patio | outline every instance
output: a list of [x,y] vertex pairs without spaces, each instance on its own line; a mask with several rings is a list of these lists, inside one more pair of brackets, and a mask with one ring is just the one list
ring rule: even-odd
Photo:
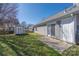
[[66,42],[59,40],[53,37],[51,37],[43,36],[41,40],[42,42],[46,44],[50,47],[53,48],[61,53],[65,50],[72,46],[74,44],[70,44]]

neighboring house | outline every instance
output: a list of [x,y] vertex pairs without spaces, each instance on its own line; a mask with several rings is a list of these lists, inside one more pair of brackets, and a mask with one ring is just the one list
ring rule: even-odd
[[25,34],[25,29],[22,25],[21,27],[21,23],[20,25],[17,21],[13,22],[5,22],[7,21],[3,22],[4,23],[0,24],[0,31],[3,32],[7,32],[11,34],[13,33],[18,34]]
[[0,31],[4,30],[3,29],[3,24],[0,24]]
[[7,23],[9,24],[5,23],[4,26],[4,30],[10,32],[12,32],[13,31],[14,33],[14,29],[16,25],[12,23]]
[[43,35],[50,36],[54,36],[60,40],[61,40],[71,43],[75,43],[73,44],[79,43],[79,4],[75,4],[71,7],[66,9],[67,10],[62,11],[57,14],[53,16],[48,17],[47,19],[41,22],[40,23],[35,25],[34,30],[35,32],[40,34]]
[[1,22],[0,20],[0,31],[13,32],[14,32],[14,28],[19,24],[19,21],[17,19],[13,19],[7,20],[9,19],[5,19]]
[[28,30],[32,32],[34,31],[34,29],[32,25],[31,28],[30,26]]
[[26,27],[26,31],[30,31],[33,32],[34,30],[34,26],[35,25],[31,24]]
[[15,30],[16,25],[12,23],[4,23],[2,24],[4,25],[0,26],[0,30],[2,31],[11,32],[9,33],[14,33],[14,28]]

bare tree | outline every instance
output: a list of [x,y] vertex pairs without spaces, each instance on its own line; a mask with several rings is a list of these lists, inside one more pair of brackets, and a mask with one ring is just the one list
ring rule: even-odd
[[11,27],[13,27],[19,24],[19,22],[16,16],[17,14],[17,4],[11,3],[0,3],[0,27],[3,27],[1,28],[6,29],[6,25],[8,29]]
[[22,25],[25,29],[27,26],[27,25],[25,21],[24,20],[21,24],[21,27]]
[[17,4],[5,3],[1,3],[0,6],[0,22],[13,22],[11,21],[15,22],[13,21],[18,19],[16,19],[17,9]]

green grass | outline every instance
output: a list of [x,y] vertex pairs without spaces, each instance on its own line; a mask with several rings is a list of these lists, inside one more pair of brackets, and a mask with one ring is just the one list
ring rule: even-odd
[[79,56],[79,45],[74,45],[72,46],[63,52],[62,55],[69,56]]
[[7,56],[11,56],[9,55],[16,56],[16,55],[19,56],[27,56],[25,55],[30,56],[58,56],[62,55],[58,53],[58,52],[44,44],[40,41],[39,42],[40,36],[34,33],[30,33],[26,35],[22,35],[10,36],[0,36],[0,55],[1,55],[5,56],[3,55]]

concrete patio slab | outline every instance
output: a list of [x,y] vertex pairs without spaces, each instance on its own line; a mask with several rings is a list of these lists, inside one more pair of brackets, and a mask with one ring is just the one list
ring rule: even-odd
[[53,48],[61,53],[66,49],[67,49],[71,46],[73,45],[66,42],[53,38],[55,37],[50,38],[52,37],[43,36],[41,40],[39,40],[46,44],[50,47]]

